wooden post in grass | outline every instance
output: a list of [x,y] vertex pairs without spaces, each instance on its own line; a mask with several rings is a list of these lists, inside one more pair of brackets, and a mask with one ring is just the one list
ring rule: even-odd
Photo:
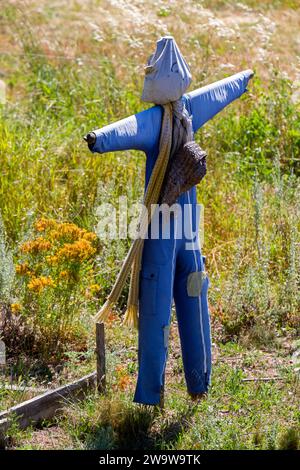
[[97,367],[97,388],[99,393],[104,393],[106,388],[106,378],[105,355],[105,336],[104,323],[96,323],[96,345]]
[[160,399],[159,406],[162,411],[164,408],[164,403],[165,405],[164,398],[164,386],[162,386],[160,392]]
[[3,341],[0,336],[0,377],[1,375],[5,376],[6,368],[6,347],[4,341]]
[[160,393],[160,399],[159,406],[162,411],[164,409],[165,401],[165,372],[163,375],[163,385],[161,386]]

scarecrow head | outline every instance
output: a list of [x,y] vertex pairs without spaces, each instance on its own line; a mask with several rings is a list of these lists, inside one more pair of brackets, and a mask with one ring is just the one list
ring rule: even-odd
[[[189,67],[181,53],[176,43],[175,39],[171,36],[166,36],[157,41],[156,50],[149,58],[145,70],[145,75],[142,96],[143,101],[161,105],[179,100],[186,91],[191,82],[191,75]],[[84,137],[91,150],[96,140],[96,136],[94,132],[90,132]]]
[[157,41],[156,52],[149,57],[148,62],[145,68],[145,73],[144,86],[142,96],[143,101],[162,105],[171,102],[177,101],[185,93],[191,82],[191,75],[190,70],[177,45],[176,42],[172,36],[166,36]]

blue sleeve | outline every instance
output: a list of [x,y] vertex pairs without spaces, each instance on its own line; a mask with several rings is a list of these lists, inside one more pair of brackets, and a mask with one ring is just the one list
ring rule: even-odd
[[240,97],[247,89],[248,83],[253,74],[252,70],[246,70],[196,90],[186,95],[190,103],[190,111],[193,117],[193,129],[195,133],[203,124],[209,120],[222,110],[226,106],[234,100]]
[[90,151],[101,153],[132,149],[144,151],[146,153],[150,152],[157,144],[159,139],[162,115],[162,108],[158,105],[134,115],[126,118],[97,130],[93,131],[96,135],[96,142]]

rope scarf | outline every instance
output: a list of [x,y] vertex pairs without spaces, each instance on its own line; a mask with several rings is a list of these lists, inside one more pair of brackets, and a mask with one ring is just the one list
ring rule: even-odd
[[130,286],[126,314],[125,312],[124,324],[131,326],[138,327],[138,321],[139,280],[142,260],[144,241],[153,214],[152,205],[158,203],[160,194],[166,171],[169,161],[181,145],[193,139],[192,121],[186,109],[182,100],[180,100],[163,105],[163,114],[159,146],[159,153],[148,184],[144,198],[144,209],[140,217],[137,236],[131,246],[113,287],[105,303],[95,317],[96,322],[106,321],[112,310],[116,304],[131,270]]
[[177,152],[182,145],[193,140],[192,119],[187,110],[182,99],[172,102],[173,116],[173,135],[171,153],[171,160],[173,155]]

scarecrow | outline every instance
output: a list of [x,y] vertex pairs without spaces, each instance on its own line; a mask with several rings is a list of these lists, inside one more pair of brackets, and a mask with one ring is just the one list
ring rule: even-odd
[[[227,105],[247,91],[247,85],[254,72],[246,70],[204,87],[185,94],[191,82],[190,70],[173,38],[167,35],[158,41],[155,53],[150,57],[146,66],[142,100],[156,104],[149,109],[89,133],[85,138],[91,151],[101,153],[133,149],[146,152],[146,167],[144,205],[136,237],[129,251],[109,297],[96,317],[96,321],[104,321],[117,301],[127,278],[131,272],[128,306],[125,318],[126,323],[138,326],[139,343],[138,350],[139,373],[134,398],[135,402],[151,405],[159,405],[163,388],[168,349],[168,340],[172,305],[174,299],[181,345],[185,377],[188,391],[193,398],[200,397],[207,392],[211,373],[211,348],[210,323],[207,296],[209,280],[205,270],[205,258],[201,253],[198,234],[199,213],[196,197],[196,185],[204,176],[206,169],[206,154],[194,141],[194,133]],[[167,227],[165,214],[161,207],[167,207],[169,211]],[[155,237],[152,230],[155,225]]]

